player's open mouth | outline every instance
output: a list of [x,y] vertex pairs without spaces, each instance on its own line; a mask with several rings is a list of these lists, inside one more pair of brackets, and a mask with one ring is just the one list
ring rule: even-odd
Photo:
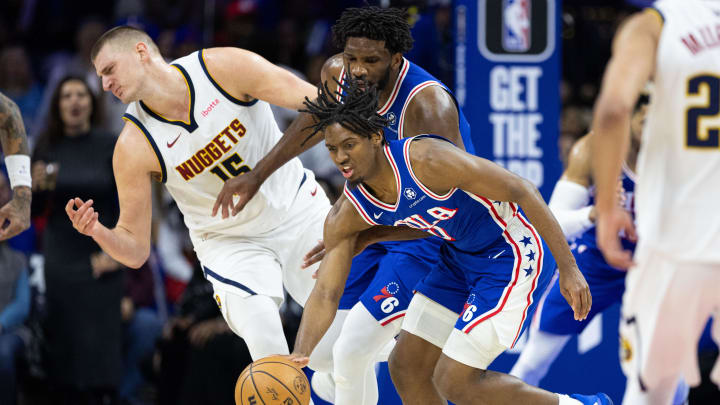
[[351,177],[353,172],[353,169],[348,166],[342,166],[344,167],[340,167],[342,174],[346,179]]

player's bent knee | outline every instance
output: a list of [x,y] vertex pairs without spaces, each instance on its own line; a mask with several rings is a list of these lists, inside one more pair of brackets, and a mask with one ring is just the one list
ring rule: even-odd
[[369,350],[361,344],[358,344],[356,340],[352,339],[347,339],[345,336],[341,335],[333,348],[333,357],[338,364],[348,364],[352,363],[356,366],[372,361],[374,352]]

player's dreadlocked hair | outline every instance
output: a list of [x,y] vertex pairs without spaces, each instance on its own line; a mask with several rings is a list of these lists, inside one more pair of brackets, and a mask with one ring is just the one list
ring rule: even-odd
[[345,10],[332,28],[333,40],[337,47],[344,48],[349,37],[361,37],[385,42],[385,46],[391,54],[408,52],[412,47],[413,42],[408,21],[408,16],[406,10],[395,8],[382,8],[372,6],[360,8],[350,8]]
[[388,120],[376,113],[378,100],[376,87],[372,86],[365,90],[359,87],[357,81],[346,74],[343,84],[334,79],[342,89],[344,94],[340,95],[337,91],[331,91],[326,81],[318,90],[318,96],[315,102],[306,97],[304,103],[307,108],[299,111],[311,114],[315,120],[315,124],[307,126],[314,131],[305,139],[304,143],[317,133],[322,131],[333,123],[338,123],[345,128],[359,135],[370,138],[372,134],[379,132],[388,124]]

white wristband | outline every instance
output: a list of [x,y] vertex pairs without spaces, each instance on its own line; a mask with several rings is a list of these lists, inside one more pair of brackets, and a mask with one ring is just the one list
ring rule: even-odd
[[13,155],[5,156],[5,162],[11,187],[13,189],[18,186],[24,186],[31,187],[32,185],[30,166],[30,158],[28,155],[17,154]]

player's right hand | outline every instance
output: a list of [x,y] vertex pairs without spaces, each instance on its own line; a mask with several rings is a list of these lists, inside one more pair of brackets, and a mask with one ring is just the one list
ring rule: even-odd
[[598,216],[596,233],[598,246],[608,264],[619,269],[629,269],[633,264],[631,252],[623,249],[620,240],[620,232],[624,230],[624,235],[631,241],[636,241],[637,237],[633,221],[629,213],[617,205],[606,213],[602,213]]
[[95,226],[99,224],[98,219],[99,214],[92,208],[93,200],[91,199],[85,202],[76,197],[76,198],[69,200],[65,208],[67,214],[75,229],[82,234],[92,237],[95,229]]
[[[238,214],[253,197],[259,189],[263,182],[251,171],[228,180],[224,183],[223,187],[217,198],[212,211],[212,217],[216,216],[219,210],[221,210],[223,219],[228,218],[231,213],[233,217]],[[237,204],[233,204],[233,198],[236,194],[239,198]]]
[[309,357],[305,355],[299,354],[294,352],[289,355],[283,355],[280,357],[284,357],[288,360],[292,362],[301,368],[307,366],[309,362]]

